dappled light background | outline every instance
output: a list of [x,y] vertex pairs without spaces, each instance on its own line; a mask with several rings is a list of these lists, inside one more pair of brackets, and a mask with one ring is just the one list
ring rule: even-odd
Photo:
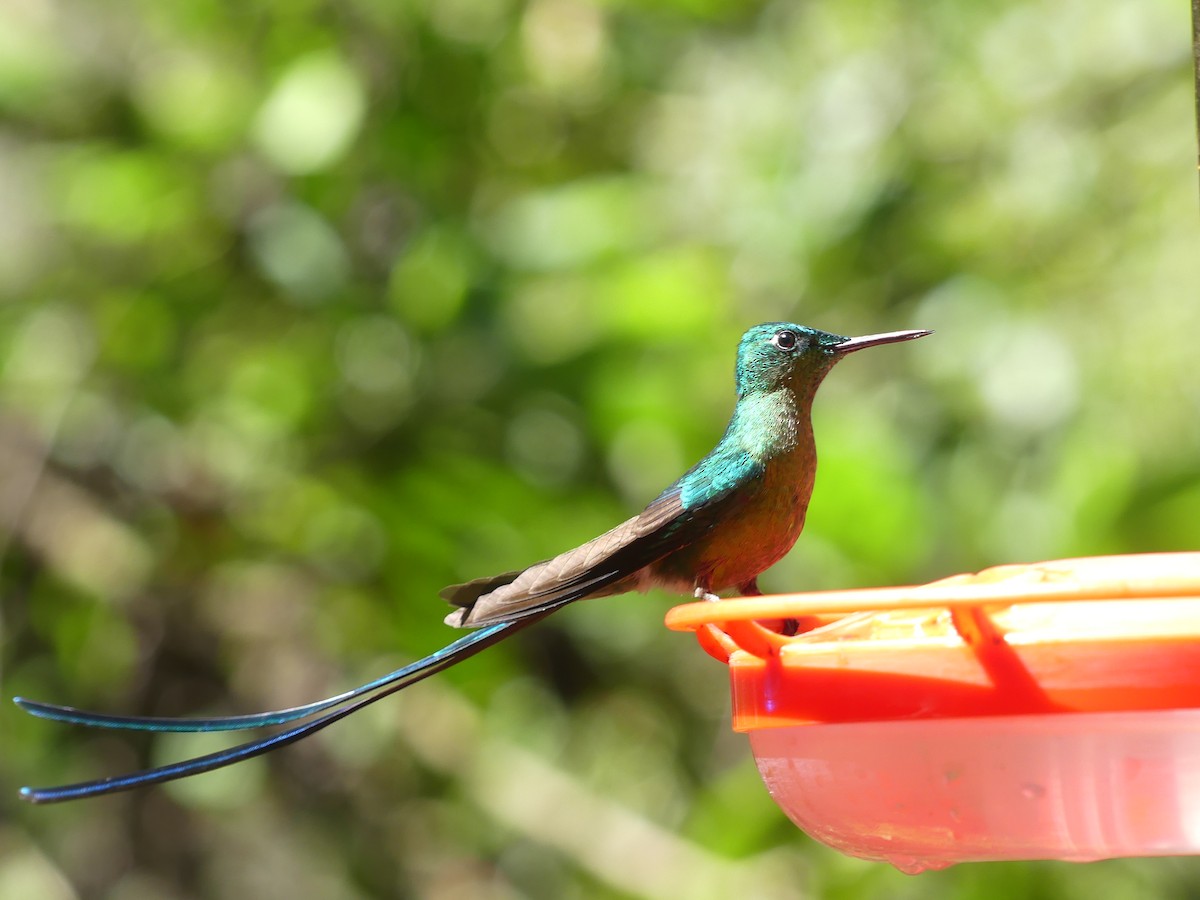
[[[1129,551],[1195,549],[1200,510],[1200,386],[1195,375],[1200,265],[1187,7],[1169,0],[958,2],[465,0],[9,1],[0,4],[0,669],[2,692],[129,714],[231,713],[299,704],[365,680],[447,643],[439,587],[552,555],[628,517],[713,445],[732,406],[733,348],[748,324],[786,318],[845,334],[932,327],[934,338],[856,356],[832,373],[814,411],[822,462],[806,534],[762,586],[776,590],[910,583],[1006,562]],[[16,787],[108,775],[224,747],[224,737],[115,735],[39,722],[0,703],[0,896],[43,898],[993,897],[1192,896],[1200,870],[1191,860],[972,866],[914,877],[836,855],[800,834],[768,800],[743,737],[729,733],[726,671],[660,621],[673,598],[655,593],[581,604],[475,659],[275,755],[163,788],[38,810],[17,804]]]

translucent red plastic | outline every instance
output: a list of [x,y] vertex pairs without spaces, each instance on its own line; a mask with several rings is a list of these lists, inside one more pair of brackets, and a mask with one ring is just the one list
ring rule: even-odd
[[[1200,552],[1093,558],[999,567],[922,586],[760,597],[678,606],[667,615],[669,628],[695,631],[704,649],[730,666],[734,729],[747,732],[761,772],[774,799],[797,824],[815,838],[854,856],[886,860],[909,872],[971,860],[1055,858],[1072,860],[1200,852]],[[790,638],[778,630],[789,619],[811,629]]]

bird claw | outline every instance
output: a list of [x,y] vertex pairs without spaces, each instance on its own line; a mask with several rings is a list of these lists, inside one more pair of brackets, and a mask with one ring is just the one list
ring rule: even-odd
[[693,597],[697,600],[701,600],[711,602],[715,602],[720,600],[719,596],[709,591],[704,586],[696,586]]

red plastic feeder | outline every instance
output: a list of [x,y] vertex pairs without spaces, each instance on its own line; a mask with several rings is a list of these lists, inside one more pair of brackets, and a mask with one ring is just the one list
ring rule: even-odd
[[[965,861],[1054,858],[1079,861],[1116,857],[1200,853],[1200,552],[1090,558],[998,567],[921,586],[773,596],[686,604],[668,612],[668,627],[694,631],[704,649],[730,666],[734,730],[746,732],[769,793],[795,823],[816,839],[850,855],[886,861],[909,873]],[[792,638],[770,627],[789,618],[812,628]]]

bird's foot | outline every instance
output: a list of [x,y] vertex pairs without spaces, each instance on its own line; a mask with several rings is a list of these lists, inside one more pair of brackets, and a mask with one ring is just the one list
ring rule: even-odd
[[696,586],[694,593],[694,598],[697,600],[702,600],[711,602],[715,602],[720,600],[719,596],[707,590],[707,588],[703,586]]

